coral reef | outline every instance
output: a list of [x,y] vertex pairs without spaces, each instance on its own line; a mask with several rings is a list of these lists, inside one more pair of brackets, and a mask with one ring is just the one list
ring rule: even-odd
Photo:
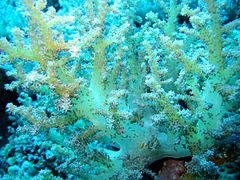
[[[16,6],[24,24],[4,25],[7,29],[12,28],[11,32],[0,39],[0,65],[14,81],[5,85],[5,89],[19,92],[18,104],[8,103],[6,107],[11,120],[18,127],[10,128],[12,133],[7,144],[1,148],[1,179],[17,178],[33,179],[142,179],[145,173],[157,180],[157,174],[146,168],[154,161],[168,157],[173,158],[193,157],[186,165],[188,173],[213,179],[221,176],[220,165],[216,164],[217,154],[224,154],[224,149],[218,150],[223,138],[227,140],[234,136],[239,137],[239,127],[240,111],[239,106],[240,84],[239,75],[240,37],[239,1],[215,0],[138,0],[134,1],[104,0],[53,1],[39,0],[18,0]],[[7,20],[12,10],[3,11]],[[161,176],[170,177],[164,169]],[[169,166],[174,167],[172,160]]]

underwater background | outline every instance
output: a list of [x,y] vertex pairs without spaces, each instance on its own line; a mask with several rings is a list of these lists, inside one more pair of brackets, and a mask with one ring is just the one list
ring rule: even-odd
[[240,178],[240,30],[240,0],[60,0],[0,0],[0,153],[0,179],[7,180],[21,179],[26,180],[94,179],[105,180],[133,180],[208,179],[236,180]]

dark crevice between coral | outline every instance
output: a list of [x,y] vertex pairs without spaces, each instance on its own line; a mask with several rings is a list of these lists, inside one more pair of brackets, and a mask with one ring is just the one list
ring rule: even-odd
[[227,17],[225,21],[222,23],[224,24],[222,25],[227,24],[239,18],[240,18],[240,0],[229,0],[226,4],[225,12],[225,16]]
[[176,20],[178,20],[178,24],[183,25],[183,24],[187,26],[189,28],[193,28],[191,22],[190,21],[190,17],[188,16],[178,15],[178,19]]
[[[186,161],[187,162],[191,161],[192,157],[190,156],[186,156],[188,157],[178,158],[174,158],[168,157],[158,160],[155,161],[148,166],[147,169],[159,176],[159,179],[171,179],[175,178],[172,176],[179,176],[183,174],[186,170],[184,165]],[[145,173],[144,172],[142,180],[153,180],[154,178],[149,175]]]
[[16,7],[16,2],[14,1],[12,1],[11,4],[13,7]]
[[8,115],[6,112],[6,105],[11,102],[14,104],[19,105],[18,100],[17,102],[18,94],[15,90],[13,91],[5,90],[4,85],[7,84],[11,83],[12,79],[7,76],[5,70],[0,68],[0,113],[1,111],[0,118],[0,138],[1,136],[0,143],[0,147],[4,146],[8,141],[8,137],[10,136],[10,132],[9,134],[8,129],[9,126],[13,126],[11,121],[9,120]]
[[142,23],[137,21],[134,21],[135,27],[140,28],[142,25]]
[[184,100],[180,99],[179,101],[178,99],[178,104],[180,105],[180,109],[182,110],[185,109],[183,110],[189,109],[187,104]]
[[28,96],[33,100],[31,101],[36,101],[37,99],[37,95],[36,94],[32,94]]
[[43,11],[46,11],[48,7],[52,7],[51,6],[55,8],[56,12],[57,12],[62,8],[58,0],[47,0],[47,6],[45,10]]

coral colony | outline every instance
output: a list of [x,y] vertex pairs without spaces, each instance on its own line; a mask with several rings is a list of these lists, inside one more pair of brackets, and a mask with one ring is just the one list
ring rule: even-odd
[[[1,98],[6,102],[1,113],[1,129],[0,176],[2,180],[23,179],[45,180],[76,179],[123,180],[160,179],[240,179],[239,169],[240,159],[240,100],[240,1],[236,0],[61,0],[2,0],[0,6],[0,45],[1,81],[2,85]],[[15,100],[8,100],[5,92],[18,94]],[[157,171],[150,168],[157,160],[161,165]]]

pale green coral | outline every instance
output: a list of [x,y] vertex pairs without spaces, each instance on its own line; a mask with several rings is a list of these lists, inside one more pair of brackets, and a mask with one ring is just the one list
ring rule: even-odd
[[[86,0],[79,9],[73,7],[77,4],[70,5],[58,13],[51,7],[46,8],[46,0],[33,1],[29,0],[23,0],[25,15],[28,21],[28,27],[23,31],[18,28],[13,29],[13,42],[3,38],[0,41],[0,48],[2,52],[2,63],[10,63],[13,70],[9,73],[17,79],[11,84],[5,86],[9,89],[17,88],[21,95],[19,99],[20,107],[9,103],[7,107],[9,112],[16,116],[20,115],[18,121],[20,130],[37,137],[41,135],[48,139],[54,145],[46,151],[47,159],[54,159],[61,164],[54,169],[60,172],[70,174],[75,178],[95,178],[106,179],[120,175],[125,178],[135,178],[139,180],[147,165],[159,159],[166,157],[181,157],[197,155],[206,151],[217,143],[217,138],[229,135],[230,131],[224,131],[222,127],[227,119],[233,119],[234,123],[239,119],[238,99],[234,98],[239,92],[239,55],[235,52],[239,51],[239,44],[230,42],[239,39],[234,35],[239,35],[239,18],[223,26],[221,20],[224,4],[220,6],[216,0],[193,1],[184,0],[180,2],[175,0],[163,1],[159,0],[147,1],[140,0],[135,2],[128,1]],[[38,176],[48,176],[50,171],[42,172]],[[31,98],[32,94],[36,94],[36,101]],[[131,165],[137,161],[140,163],[135,166]],[[15,165],[10,172],[15,172]],[[141,10],[142,3],[145,9]]]

